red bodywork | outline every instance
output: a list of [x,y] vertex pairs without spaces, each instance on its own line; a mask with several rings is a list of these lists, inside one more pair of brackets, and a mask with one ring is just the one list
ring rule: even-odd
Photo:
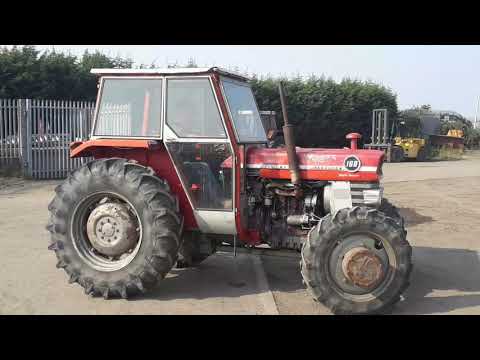
[[[309,148],[301,148],[297,147],[296,150],[299,163],[301,178],[305,180],[353,181],[354,182],[374,182],[379,181],[380,170],[384,155],[383,151],[371,150],[333,149]],[[288,169],[288,162],[287,151],[283,148],[250,148],[247,154],[247,168],[254,169],[258,169],[260,177],[275,179],[290,179],[290,172]],[[361,168],[356,172],[350,172],[345,169],[344,165],[344,161],[347,157],[355,155],[361,161]]]
[[[357,142],[362,136],[357,133],[350,133],[346,137],[351,143],[351,147],[342,149],[303,148],[297,147],[296,151],[299,163],[300,173],[303,180],[347,181],[360,182],[378,182],[381,174],[381,169],[384,159],[384,152],[375,150],[358,150],[357,146]],[[260,177],[270,179],[282,179],[289,180],[291,175],[289,169],[287,152],[285,148],[274,148],[254,147],[248,149],[247,156],[246,167],[250,169],[258,169]],[[361,161],[361,166],[359,170],[354,172],[347,171],[344,165],[345,159],[351,156],[355,156]],[[230,157],[221,164],[222,168],[232,168],[232,158]]]

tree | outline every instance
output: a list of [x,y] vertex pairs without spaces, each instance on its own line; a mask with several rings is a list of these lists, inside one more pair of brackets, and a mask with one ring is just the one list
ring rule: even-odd
[[78,74],[80,83],[77,88],[77,99],[93,101],[95,100],[97,92],[96,82],[96,76],[90,73],[92,68],[131,68],[133,65],[133,59],[123,59],[119,57],[112,58],[98,51],[91,53],[86,50],[79,62],[79,74]]
[[37,81],[42,85],[34,97],[44,99],[71,100],[76,100],[80,96],[79,87],[81,80],[78,69],[76,56],[63,53],[58,53],[54,51],[50,52],[46,51],[38,59],[38,65],[39,71]]
[[42,87],[38,80],[40,71],[39,64],[37,60],[39,53],[34,46],[29,46],[19,47],[15,46],[10,49],[4,47],[0,49],[0,98],[24,98],[37,93]]
[[119,57],[111,58],[99,52],[90,53],[86,51],[81,58],[68,54],[51,51],[45,51],[41,53],[32,46],[19,47],[15,46],[10,49],[5,47],[0,50],[0,98],[27,98],[69,100],[94,100],[96,95],[96,77],[89,72],[93,68],[127,68],[133,66],[133,60],[125,59]]
[[398,128],[398,134],[402,137],[422,137],[422,117],[431,113],[431,105],[421,105],[419,106],[415,106],[409,109],[404,110],[399,112],[397,120]]

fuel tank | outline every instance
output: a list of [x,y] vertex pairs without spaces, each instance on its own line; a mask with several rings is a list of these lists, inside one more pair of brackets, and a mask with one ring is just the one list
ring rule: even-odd
[[[363,150],[347,148],[341,149],[305,148],[296,147],[296,151],[302,180],[353,181],[363,182],[372,181],[379,181],[382,174],[381,172],[384,159],[384,152],[376,150]],[[258,170],[258,176],[273,179],[290,179],[287,153],[285,148],[274,148],[252,147],[248,149],[246,159],[246,167],[250,170]]]

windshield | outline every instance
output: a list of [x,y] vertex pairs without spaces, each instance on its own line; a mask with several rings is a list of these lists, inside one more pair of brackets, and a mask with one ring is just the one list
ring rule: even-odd
[[240,83],[227,79],[222,79],[223,88],[233,121],[238,140],[240,142],[267,142],[266,135],[256,104],[252,91],[249,85]]

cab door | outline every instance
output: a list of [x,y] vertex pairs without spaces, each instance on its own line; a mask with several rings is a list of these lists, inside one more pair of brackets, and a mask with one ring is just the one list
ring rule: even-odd
[[164,141],[194,211],[195,218],[200,229],[203,233],[224,234],[233,235],[237,233],[234,210],[234,159],[231,144],[219,106],[218,101],[213,90],[211,79],[207,75],[198,77],[167,77],[165,84],[166,91],[164,111]]

